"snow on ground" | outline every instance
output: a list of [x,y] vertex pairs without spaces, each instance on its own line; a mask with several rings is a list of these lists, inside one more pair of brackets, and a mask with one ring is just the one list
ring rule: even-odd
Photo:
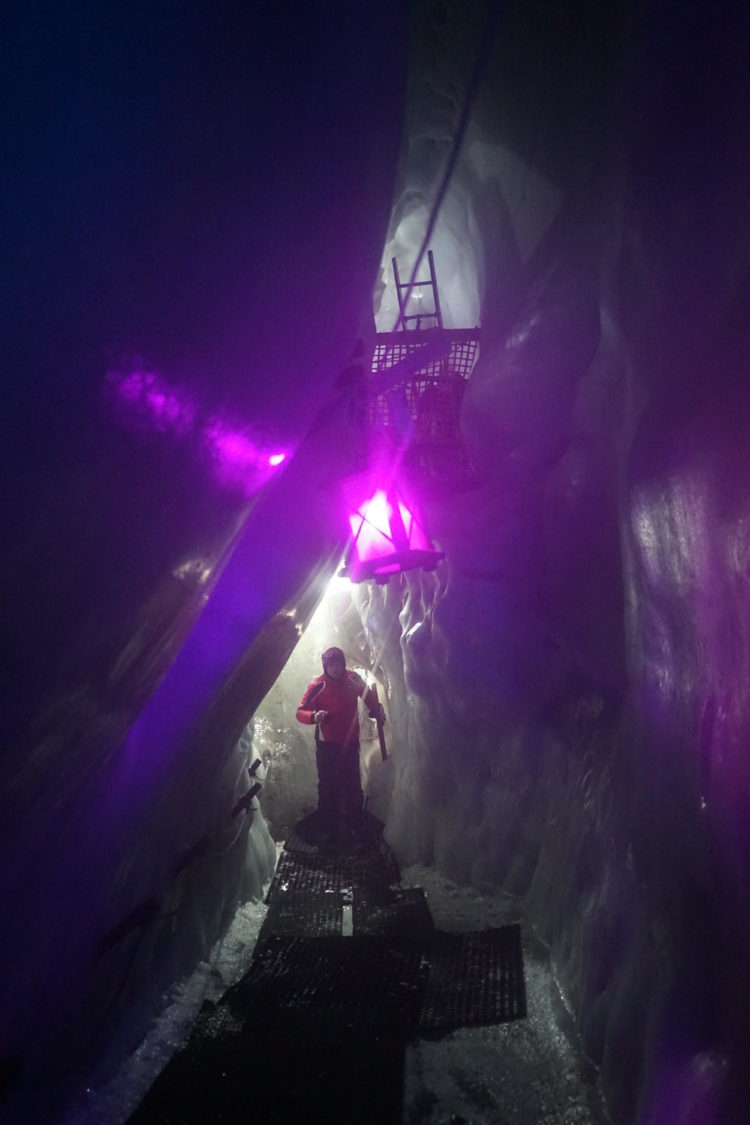
[[[542,944],[524,929],[524,960],[528,1018],[503,1025],[459,1030],[437,1039],[420,1038],[407,1046],[403,1125],[568,1125],[605,1125],[609,1121],[598,1086],[596,1069],[583,1052]],[[483,894],[469,887],[458,886],[429,867],[414,865],[401,872],[403,886],[422,886],[437,929],[460,931],[476,930],[521,921],[519,902],[501,892]]]

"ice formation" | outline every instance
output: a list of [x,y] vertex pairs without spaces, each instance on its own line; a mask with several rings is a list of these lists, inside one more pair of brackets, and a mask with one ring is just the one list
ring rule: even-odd
[[[405,97],[406,20],[401,5],[312,4],[299,8],[196,5],[178,21],[138,3],[94,17],[12,9],[5,39],[9,127],[18,178],[8,206],[6,334],[11,430],[4,441],[6,722],[1,774],[4,992],[0,1026],[0,1087],[8,1120],[51,1121],[85,1074],[103,1073],[142,1039],[167,989],[207,957],[241,903],[259,899],[283,831],[316,800],[310,733],[293,722],[295,703],[330,642],[378,680],[388,704],[390,761],[367,765],[366,789],[401,864],[425,864],[462,883],[509,892],[523,900],[524,920],[548,946],[615,1122],[733,1124],[747,1120],[750,1001],[748,598],[747,303],[750,247],[747,16],[709,3],[463,5],[425,0],[410,6],[410,81]],[[461,429],[474,478],[424,490],[426,524],[447,560],[436,570],[322,597],[343,552],[332,482],[353,469],[363,440],[345,373],[372,341],[372,289],[378,329],[393,327],[390,257],[412,263],[424,234],[478,58],[483,64],[432,240],[447,325],[481,326],[481,354],[462,403]],[[192,419],[238,418],[289,456],[259,493],[209,470]],[[123,427],[106,407],[107,371],[153,372],[150,388],[182,389],[157,426]],[[258,751],[268,769],[259,812],[230,816]]]

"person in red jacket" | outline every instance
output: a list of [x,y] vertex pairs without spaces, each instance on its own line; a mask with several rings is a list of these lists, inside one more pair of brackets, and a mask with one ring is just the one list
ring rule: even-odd
[[337,837],[345,842],[356,836],[363,806],[359,761],[359,727],[358,700],[362,698],[371,717],[384,717],[376,694],[357,673],[346,668],[345,656],[341,648],[331,647],[322,654],[323,673],[308,685],[296,713],[297,721],[315,726],[316,758],[318,777],[318,813],[322,836],[328,842]]

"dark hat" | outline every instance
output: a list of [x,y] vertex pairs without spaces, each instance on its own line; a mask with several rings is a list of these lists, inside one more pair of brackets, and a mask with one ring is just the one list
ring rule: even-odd
[[337,661],[345,665],[346,662],[344,653],[340,648],[333,646],[324,651],[321,658],[324,669],[327,663]]

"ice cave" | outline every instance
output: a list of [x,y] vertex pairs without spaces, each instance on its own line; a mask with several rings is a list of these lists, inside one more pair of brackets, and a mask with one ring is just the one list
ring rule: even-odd
[[[520,923],[526,959],[527,1021],[407,1042],[394,1063],[405,1084],[378,1113],[363,1089],[352,1112],[322,1104],[291,1120],[650,1125],[741,1125],[750,1119],[750,406],[750,9],[720,0],[519,0],[165,4],[10,2],[2,15],[4,436],[2,589],[3,679],[0,1121],[116,1125],[133,1115],[198,1018],[247,968],[280,850],[317,801],[313,732],[294,713],[327,645],[338,645],[384,701],[387,758],[364,716],[361,767],[366,804],[408,889],[422,885],[436,912],[452,902],[456,931]],[[354,575],[346,483],[365,471],[408,484],[424,531],[420,564]],[[233,1115],[207,1080],[199,1121],[282,1120],[272,1109],[297,1082],[293,1050],[272,1074],[266,1042],[281,1016],[269,1003],[244,1026],[243,1098]],[[544,1022],[550,1036],[566,1035],[588,1103],[555,1071],[535,1107],[527,1093],[545,1065]],[[409,398],[420,362],[446,365],[446,341],[473,340],[467,369]],[[339,1036],[329,1053],[340,1084],[355,1086]],[[404,338],[403,357],[377,367],[378,346]],[[225,979],[212,951],[231,949],[239,969]],[[189,992],[197,1010],[171,1017]]]

